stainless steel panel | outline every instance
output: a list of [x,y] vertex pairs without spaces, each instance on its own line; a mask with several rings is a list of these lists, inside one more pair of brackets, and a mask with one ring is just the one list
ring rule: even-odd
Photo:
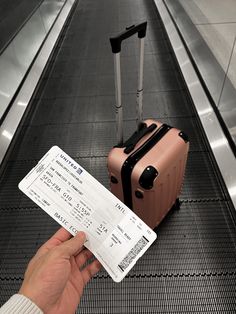
[[[22,29],[14,39],[11,44],[13,47],[15,54],[15,59],[18,66],[16,71],[21,71],[24,76],[28,68],[33,60],[45,37],[46,33],[41,17],[40,12],[37,10],[32,17],[28,22]],[[15,67],[14,62],[10,67]],[[18,84],[21,82],[19,80]]]
[[49,31],[59,12],[64,4],[65,4],[66,0],[56,0],[52,1],[44,1],[40,7],[39,10],[41,16],[46,32],[48,32]]
[[13,46],[9,46],[2,54],[0,58],[0,118],[1,118],[7,108],[9,103],[12,98],[19,83],[18,82],[22,79],[23,75],[22,74],[20,70],[19,72],[19,65],[15,57],[15,54]]
[[207,97],[195,71],[183,44],[167,9],[162,0],[154,0],[158,10],[161,16],[171,43],[185,80],[199,116],[201,122],[211,147],[216,160],[220,169],[227,188],[235,208],[236,208],[236,160],[229,145],[228,141],[224,133],[213,109]]
[[[236,79],[234,75],[235,71],[229,66],[231,62],[231,57],[235,55],[232,52],[233,42],[230,47],[220,48],[223,50],[226,60],[220,64],[213,51],[209,47],[199,31],[200,28],[206,32],[210,36],[214,34],[216,43],[213,48],[217,50],[217,44],[222,39],[215,35],[216,31],[216,26],[210,24],[198,25],[194,25],[192,19],[196,22],[196,16],[198,17],[197,20],[203,23],[209,22],[206,18],[205,13],[199,9],[199,3],[194,1],[187,1],[181,0],[177,1],[171,0],[164,0],[165,3],[180,31],[195,63],[217,107],[228,129],[235,144],[236,144],[235,130],[236,126],[236,113],[234,108],[236,107],[236,96],[235,85]],[[182,5],[182,3],[188,10],[190,17],[186,12]],[[211,18],[219,16],[219,11],[218,14],[211,14]],[[229,37],[234,40],[236,34],[233,34]],[[200,5],[205,8],[206,3],[201,2]],[[230,28],[230,29],[235,32],[235,25]],[[232,10],[236,9],[235,4]],[[229,12],[229,2],[227,7]],[[212,8],[213,12],[216,4]],[[222,7],[222,2],[220,7]]]
[[26,23],[0,56],[0,119],[1,119],[9,105],[13,97],[35,56],[43,42],[48,32],[65,2],[65,0],[52,0],[50,1],[44,1],[31,17],[27,23]]
[[[224,80],[225,74],[223,70],[219,65],[217,61],[208,46],[207,46],[198,30],[194,25],[190,17],[186,13],[186,12],[179,1],[169,0],[165,0],[165,2],[185,41],[189,49],[194,60],[198,67],[203,78],[207,85],[216,104],[218,103]],[[198,9],[194,2],[190,1],[193,11]]]
[[43,0],[23,0],[19,1],[15,0],[10,1],[2,0],[0,3],[0,35],[1,33],[0,40],[0,51],[3,51],[9,42],[19,30],[22,26],[27,20],[34,12]]
[[0,57],[0,105],[0,119],[7,108],[17,89],[20,83],[28,69],[36,54],[42,42],[46,35],[45,28],[38,10],[32,17],[29,21],[22,29],[4,51]]
[[9,36],[6,23],[5,19],[1,19],[0,22],[0,30],[1,34],[0,39],[0,51],[2,51],[7,42],[9,38]]
[[[219,101],[218,108],[223,118],[226,123],[230,133],[235,143],[236,143],[236,92],[235,88],[232,83],[231,84],[231,79],[235,82],[236,80],[235,67],[236,69],[236,47],[235,43],[236,41],[234,41],[234,45],[232,55],[231,57],[226,75],[225,81]],[[229,80],[229,72],[231,78]]]
[[5,119],[0,127],[0,164],[1,164],[8,148],[19,124],[22,117],[26,109],[32,95],[49,57],[58,37],[68,15],[75,0],[67,0],[67,1],[51,30],[42,48],[33,64],[31,69],[20,91],[14,101]]
[[[232,23],[236,22],[236,11],[235,0],[224,0],[226,1],[218,0],[178,0],[188,11],[188,13],[195,24],[213,24],[228,23]],[[193,9],[193,4],[197,9]]]

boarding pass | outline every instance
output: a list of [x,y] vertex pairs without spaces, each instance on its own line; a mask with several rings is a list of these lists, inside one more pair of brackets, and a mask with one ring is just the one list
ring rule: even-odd
[[156,234],[133,212],[101,184],[82,167],[57,146],[53,146],[41,159],[38,163],[26,176],[19,184],[19,188],[30,198],[53,218],[73,235],[80,231],[85,231],[87,240],[84,245],[88,248],[101,263],[114,281],[119,282],[124,278],[138,260],[156,239]]

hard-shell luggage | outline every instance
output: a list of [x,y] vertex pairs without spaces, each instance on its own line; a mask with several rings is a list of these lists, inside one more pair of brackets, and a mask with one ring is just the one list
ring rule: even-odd
[[[110,39],[112,50],[114,54],[115,71],[116,107],[117,133],[118,145],[111,150],[108,157],[108,168],[110,180],[111,191],[141,218],[148,225],[153,228],[159,225],[168,212],[178,201],[183,181],[189,147],[188,137],[182,131],[163,123],[150,119],[142,121],[143,74],[144,48],[144,39],[146,35],[147,21],[138,25],[133,25],[117,36]],[[137,33],[140,40],[140,62],[138,83],[137,98],[138,115],[137,120],[137,130],[128,140],[123,143],[123,122],[121,96],[120,52],[122,40],[123,40]]]

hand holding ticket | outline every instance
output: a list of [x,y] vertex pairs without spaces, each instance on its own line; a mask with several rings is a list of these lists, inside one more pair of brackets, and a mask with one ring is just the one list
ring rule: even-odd
[[87,241],[85,245],[96,257],[101,263],[113,280],[117,282],[121,281],[139,259],[156,239],[156,234],[133,212],[77,163],[58,147],[54,146],[46,153],[38,163],[30,172],[19,184],[19,188],[30,198],[53,218],[74,236],[80,230],[85,232],[87,236]]

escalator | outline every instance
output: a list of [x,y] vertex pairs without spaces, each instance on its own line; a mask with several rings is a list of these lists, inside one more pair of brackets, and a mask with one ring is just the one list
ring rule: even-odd
[[[232,215],[233,209],[222,179],[206,139],[187,89],[153,0],[78,0],[75,5],[62,33],[48,66],[31,101],[30,109],[21,124],[19,130],[4,167],[0,181],[0,304],[4,303],[12,294],[17,292],[22,282],[25,268],[39,246],[47,240],[58,228],[58,224],[18,190],[18,183],[47,151],[54,145],[58,145],[109,189],[109,184],[106,163],[108,153],[112,146],[116,144],[115,131],[115,109],[113,57],[110,49],[109,37],[130,25],[148,20],[148,30],[145,44],[144,77],[144,118],[155,118],[181,129],[190,136],[190,150],[185,179],[181,197],[181,208],[170,212],[157,230],[157,240],[139,261],[122,282],[118,284],[112,281],[104,270],[96,275],[87,286],[77,313],[227,313],[236,313],[236,232],[235,223]],[[125,135],[129,136],[135,128],[135,98],[137,85],[138,43],[136,38],[132,38],[123,44],[122,63],[124,118]]]

